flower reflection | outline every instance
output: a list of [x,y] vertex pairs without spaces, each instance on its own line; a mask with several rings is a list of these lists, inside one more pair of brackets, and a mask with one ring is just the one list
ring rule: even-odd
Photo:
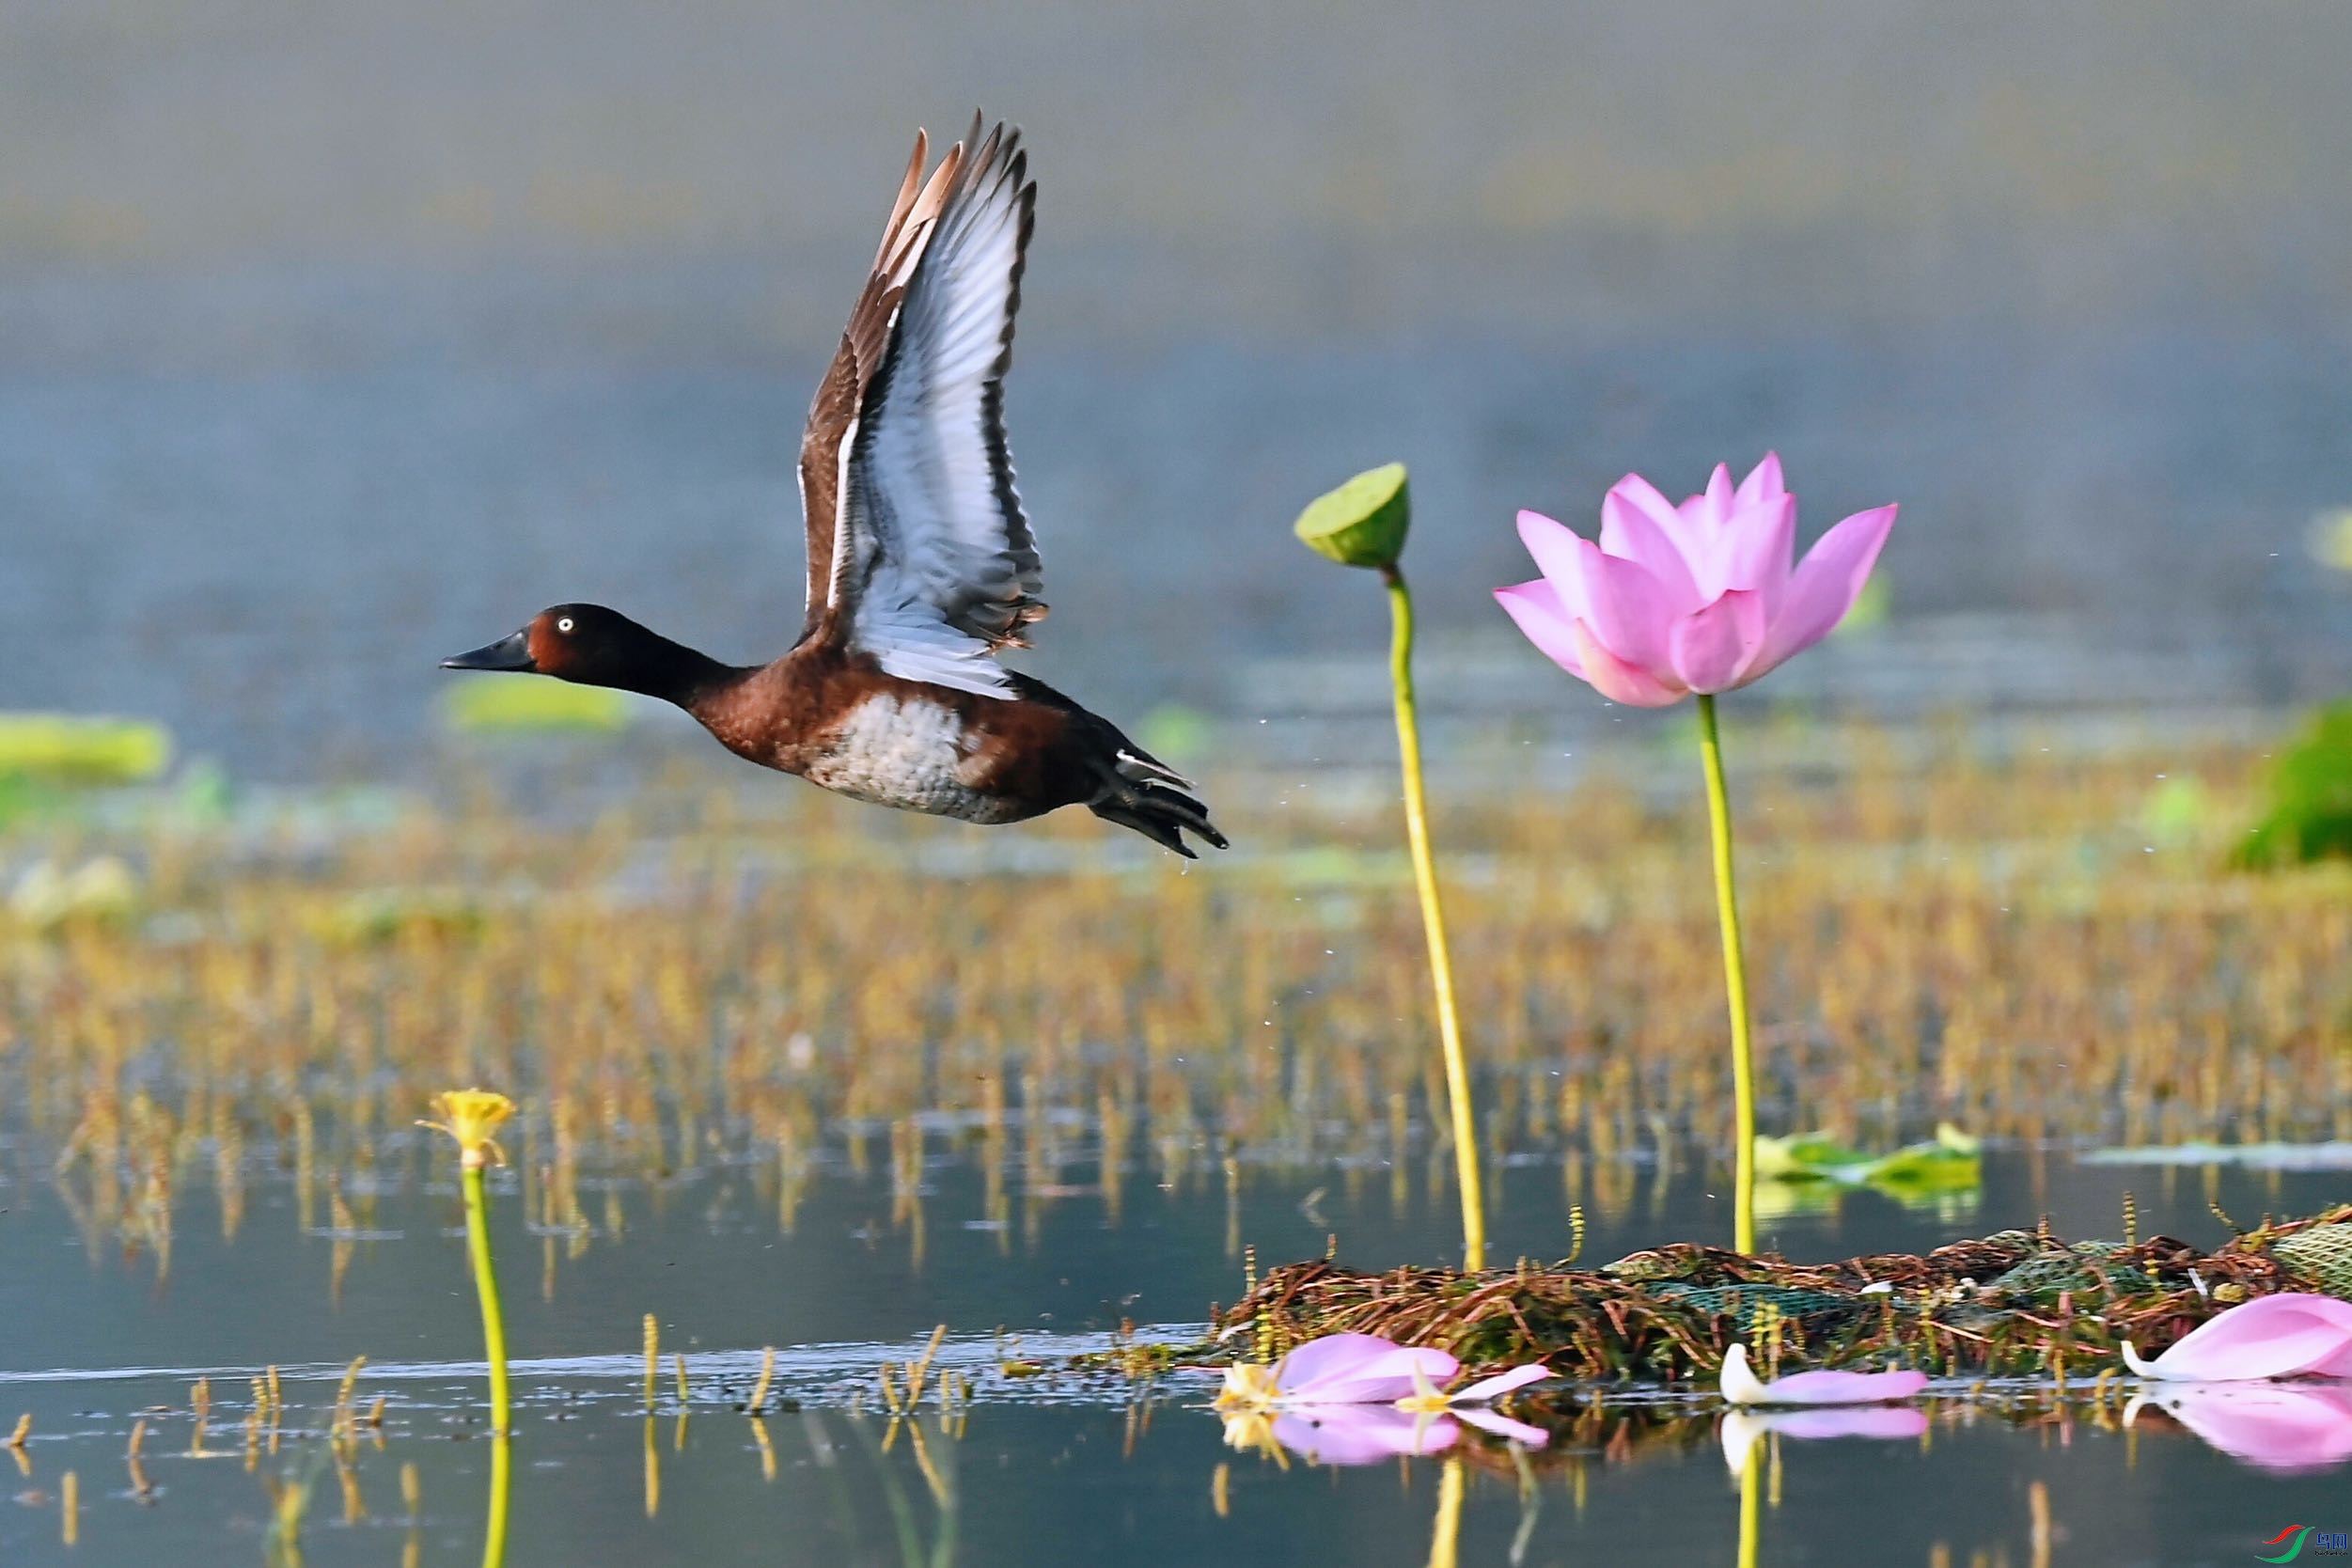
[[2238,1383],[2173,1383],[2136,1396],[2125,1409],[2125,1425],[2130,1426],[2145,1408],[2154,1406],[2219,1451],[2258,1468],[2286,1472],[2324,1469],[2352,1460],[2352,1385],[2307,1383],[2292,1384]]
[[1879,1440],[1916,1440],[1928,1431],[1927,1415],[1913,1407],[1897,1405],[1850,1405],[1760,1412],[1736,1407],[1725,1416],[1718,1432],[1726,1462],[1733,1473],[1742,1474],[1757,1443],[1769,1433],[1798,1440],[1853,1437]]

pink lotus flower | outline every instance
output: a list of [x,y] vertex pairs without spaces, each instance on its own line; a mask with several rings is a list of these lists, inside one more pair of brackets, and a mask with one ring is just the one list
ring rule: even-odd
[[2352,1388],[2331,1384],[2183,1384],[2135,1397],[2125,1412],[2125,1425],[2131,1426],[2144,1408],[2154,1404],[2218,1450],[2262,1469],[2297,1471],[2330,1467],[2352,1459]]
[[1441,1350],[1403,1347],[1377,1336],[1346,1334],[1320,1338],[1294,1350],[1270,1368],[1247,1362],[1229,1366],[1215,1405],[1227,1415],[1229,1444],[1261,1447],[1266,1438],[1340,1465],[1365,1461],[1341,1454],[1379,1457],[1437,1451],[1458,1436],[1457,1419],[1532,1447],[1543,1447],[1548,1434],[1484,1408],[1494,1398],[1553,1375],[1543,1363],[1523,1365],[1449,1391],[1441,1386],[1460,1373],[1459,1360]]
[[1544,574],[1536,580],[1494,590],[1503,607],[1542,652],[1612,700],[1635,706],[1663,708],[1692,693],[1710,695],[1746,685],[1827,635],[1847,614],[1875,563],[1897,514],[1893,504],[1858,513],[1831,527],[1799,563],[1793,560],[1796,502],[1784,487],[1778,455],[1769,454],[1734,489],[1727,467],[1717,465],[1705,492],[1675,506],[1638,474],[1625,476],[1604,498],[1598,544],[1531,510],[1519,513],[1519,534]]
[[1735,1340],[1726,1352],[1720,1372],[1720,1388],[1725,1400],[1741,1406],[1859,1405],[1898,1402],[1913,1397],[1927,1385],[1927,1374],[1914,1370],[1865,1372],[1821,1371],[1801,1372],[1765,1382],[1759,1380],[1749,1367],[1745,1344]]
[[2128,1341],[2121,1348],[2129,1370],[2145,1379],[2224,1381],[2289,1377],[2303,1373],[2352,1378],[2352,1303],[2319,1294],[2285,1293],[2256,1298],[2228,1309],[2201,1325],[2152,1360],[2143,1358]]

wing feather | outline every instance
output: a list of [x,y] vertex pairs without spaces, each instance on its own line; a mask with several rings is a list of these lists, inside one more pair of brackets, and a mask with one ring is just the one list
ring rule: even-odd
[[869,386],[883,366],[901,302],[963,159],[962,147],[953,148],[927,181],[923,176],[928,158],[928,137],[918,131],[902,184],[893,202],[870,274],[855,305],[840,343],[813,400],[803,439],[798,467],[808,553],[806,636],[817,630],[831,596],[841,481]]
[[[1017,132],[997,126],[982,141],[977,118],[970,133],[914,197],[899,245],[912,256],[894,271],[888,239],[875,275],[886,280],[873,309],[887,312],[886,343],[875,363],[855,340],[865,322],[855,317],[844,349],[856,363],[859,400],[830,446],[839,464],[819,486],[803,448],[811,537],[811,631],[872,652],[893,673],[993,695],[1010,691],[1006,674],[988,655],[1022,641],[1023,628],[1043,616],[1041,557],[1021,504],[1003,426],[1002,400],[1036,196]],[[826,548],[825,604],[815,604],[819,500],[832,500],[835,529]]]

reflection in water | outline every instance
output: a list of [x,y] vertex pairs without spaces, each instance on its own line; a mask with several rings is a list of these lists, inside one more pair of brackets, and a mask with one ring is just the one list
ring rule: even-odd
[[2145,1388],[2132,1399],[2123,1418],[2128,1427],[2148,1408],[2158,1409],[2219,1451],[2265,1470],[2294,1472],[2332,1467],[2352,1459],[2352,1383],[2187,1383],[2169,1382]]
[[1428,1560],[1429,1568],[1458,1568],[1462,1512],[1466,1484],[1463,1462],[1459,1457],[1447,1459],[1442,1468],[1432,1544]]
[[486,1515],[482,1568],[504,1568],[507,1547],[512,1473],[512,1438],[510,1433],[501,1430],[492,1435],[491,1475]]

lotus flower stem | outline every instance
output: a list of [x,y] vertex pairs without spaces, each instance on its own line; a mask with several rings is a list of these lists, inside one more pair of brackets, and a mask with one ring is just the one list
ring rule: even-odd
[[1722,940],[1732,1038],[1735,1116],[1734,1250],[1752,1255],[1756,1246],[1754,1220],[1756,1108],[1749,1005],[1736,899],[1731,817],[1714,696],[1701,694],[1697,698],[1709,811],[1716,886]]
[[1474,1113],[1447,934],[1428,822],[1411,660],[1414,641],[1414,616],[1409,589],[1399,567],[1392,562],[1381,568],[1392,612],[1391,672],[1410,848],[1427,941],[1446,1074],[1463,1216],[1465,1270],[1475,1272],[1485,1267],[1485,1225]]

